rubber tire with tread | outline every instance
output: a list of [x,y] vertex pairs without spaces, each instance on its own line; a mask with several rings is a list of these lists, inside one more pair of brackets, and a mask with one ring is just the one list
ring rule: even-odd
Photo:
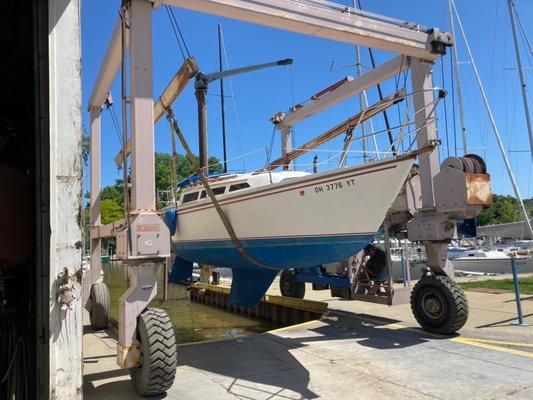
[[135,390],[143,396],[150,396],[162,394],[168,390],[173,384],[176,372],[177,362],[177,349],[174,330],[170,319],[165,311],[157,308],[148,308],[141,313],[137,320],[137,337],[141,344],[141,366],[129,369],[130,374]]
[[280,278],[280,291],[283,296],[301,299],[303,299],[305,295],[305,283],[296,281],[295,276],[295,271],[286,269],[282,271]]
[[103,282],[99,282],[92,285],[90,295],[90,300],[91,302],[89,315],[92,329],[97,330],[103,330],[107,328],[109,323],[109,306],[110,302],[108,286]]
[[[468,301],[462,288],[453,280],[446,276],[426,275],[419,280],[412,290],[410,302],[412,311],[417,321],[424,330],[428,332],[442,334],[453,334],[463,327],[467,320],[469,311]],[[444,300],[443,316],[436,319],[433,319],[425,314],[422,304],[423,295],[431,291],[438,292]]]

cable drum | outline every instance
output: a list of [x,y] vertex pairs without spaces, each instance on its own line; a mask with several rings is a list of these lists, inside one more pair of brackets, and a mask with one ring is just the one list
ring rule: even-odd
[[469,154],[462,157],[449,157],[444,160],[441,164],[441,168],[447,167],[461,171],[465,173],[486,174],[486,165],[484,160],[480,156],[473,154]]
[[445,159],[441,164],[441,168],[443,168],[447,167],[461,171],[463,171],[464,166],[462,162],[460,157],[453,157],[453,156]]
[[460,157],[460,159],[463,165],[463,172],[466,173],[474,173],[474,164],[471,160],[471,159],[464,157]]
[[468,159],[473,163],[474,167],[474,173],[479,174],[486,174],[486,164],[483,158],[478,155],[474,154],[468,154],[463,157],[467,159]]

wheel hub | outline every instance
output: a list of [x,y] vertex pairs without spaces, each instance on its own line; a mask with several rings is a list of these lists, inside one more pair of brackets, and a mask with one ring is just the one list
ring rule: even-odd
[[292,284],[290,279],[285,279],[284,283],[283,281],[283,286],[284,290],[286,293],[290,293],[292,289]]
[[440,294],[434,291],[430,291],[423,296],[421,304],[424,312],[429,318],[434,319],[439,319],[444,313],[445,309],[444,300]]

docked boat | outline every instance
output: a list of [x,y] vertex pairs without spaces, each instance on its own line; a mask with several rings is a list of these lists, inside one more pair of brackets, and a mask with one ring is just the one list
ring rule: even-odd
[[[477,249],[467,250],[454,252],[448,252],[449,258],[453,265],[456,271],[473,272],[479,272],[493,274],[511,273],[511,257],[505,251]],[[515,263],[520,272],[533,272],[533,258],[517,255],[515,259]]]
[[190,182],[183,190],[176,209],[167,211],[167,220],[171,229],[174,251],[178,256],[173,267],[182,271],[179,275],[181,280],[191,273],[193,262],[232,269],[233,282],[230,302],[253,307],[259,302],[277,274],[281,269],[310,267],[343,260],[356,253],[373,240],[374,233],[378,230],[410,171],[415,155],[405,155],[400,157],[313,174],[294,171],[271,172],[264,171],[245,174],[225,175],[209,179],[213,193],[246,251],[257,263],[253,263],[238,251],[204,187],[198,182]]

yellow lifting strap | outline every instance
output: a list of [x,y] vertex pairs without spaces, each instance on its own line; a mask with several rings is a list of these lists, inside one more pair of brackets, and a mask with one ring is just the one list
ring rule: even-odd
[[179,127],[176,119],[171,108],[166,109],[167,116],[166,117],[169,122],[172,131],[176,134],[185,150],[186,154],[190,161],[194,172],[196,172],[206,192],[213,204],[234,246],[246,260],[253,264],[263,268],[279,270],[280,268],[275,267],[265,264],[258,260],[249,253],[238,238],[230,222],[215,196],[204,173],[199,166],[197,161],[192,152],[184,136]]

